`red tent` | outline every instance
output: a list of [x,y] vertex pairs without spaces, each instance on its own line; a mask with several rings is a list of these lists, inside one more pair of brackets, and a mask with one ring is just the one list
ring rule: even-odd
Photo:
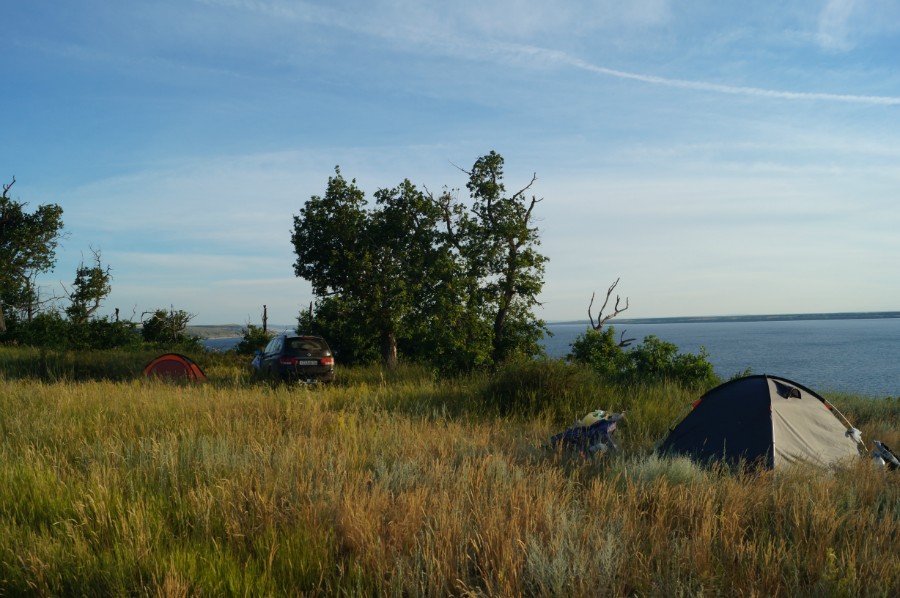
[[189,381],[206,381],[206,377],[198,365],[189,358],[183,355],[174,353],[168,353],[160,356],[155,359],[144,368],[144,376]]

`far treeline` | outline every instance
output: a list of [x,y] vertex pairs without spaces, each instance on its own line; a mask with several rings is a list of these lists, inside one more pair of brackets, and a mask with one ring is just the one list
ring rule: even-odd
[[[375,190],[371,202],[353,179],[348,181],[337,166],[322,196],[313,195],[294,217],[291,238],[295,253],[294,274],[310,282],[315,298],[298,316],[297,332],[325,336],[342,365],[418,363],[448,374],[494,368],[507,362],[544,356],[540,340],[549,332],[544,321],[535,315],[548,258],[539,252],[540,240],[535,211],[542,200],[530,194],[537,175],[511,193],[504,183],[504,157],[493,151],[477,159],[469,170],[459,168],[468,178],[464,190],[446,187],[437,195],[406,180],[395,187]],[[173,307],[145,312],[137,319],[96,315],[111,290],[111,268],[103,263],[100,250],[91,248],[92,260],[79,266],[72,283],[60,295],[43,293],[36,284],[37,276],[54,269],[56,244],[63,236],[62,208],[55,204],[39,206],[32,214],[8,195],[13,183],[3,185],[0,216],[0,343],[73,350],[139,347],[148,344],[199,349],[198,339],[185,331],[194,315]],[[574,343],[568,360],[585,364],[605,378],[626,381],[666,378],[694,384],[709,384],[714,378],[706,353],[681,355],[676,347],[652,336],[626,351],[634,339],[615,339],[615,331],[605,323],[623,310],[617,296],[614,312],[602,318],[605,301],[596,321]],[[269,338],[263,330],[248,323],[237,351],[245,354],[264,347]],[[608,302],[618,280],[607,291]]]
[[61,284],[61,292],[49,292],[37,285],[37,276],[54,270],[57,244],[65,237],[61,206],[54,204],[39,205],[31,214],[26,209],[28,204],[14,200],[9,194],[15,182],[14,176],[11,182],[3,185],[0,194],[0,344],[32,346],[63,350],[137,348],[147,344],[200,348],[197,339],[186,334],[185,330],[193,315],[182,310],[158,308],[142,314],[139,320],[120,319],[118,309],[113,317],[95,315],[111,291],[111,267],[103,263],[100,249],[90,248],[91,260],[78,266],[71,285]]

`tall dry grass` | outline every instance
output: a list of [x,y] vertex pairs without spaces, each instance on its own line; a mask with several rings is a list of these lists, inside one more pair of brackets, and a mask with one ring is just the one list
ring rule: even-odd
[[[661,460],[649,455],[651,430],[641,421],[668,421],[683,396],[666,402],[673,388],[601,389],[603,406],[631,409],[621,432],[629,444],[620,456],[592,462],[545,451],[544,440],[559,429],[558,415],[498,416],[484,409],[484,380],[443,381],[421,372],[406,379],[384,379],[370,372],[331,387],[276,387],[230,382],[226,369],[211,385],[177,386],[142,381],[63,383],[0,379],[0,594],[273,595],[283,594],[560,596],[637,595],[824,595],[895,596],[900,585],[900,477],[862,461],[831,471],[801,468],[752,476],[698,468],[686,460]],[[888,421],[898,422],[897,402],[887,403]],[[862,426],[883,426],[883,416]]]

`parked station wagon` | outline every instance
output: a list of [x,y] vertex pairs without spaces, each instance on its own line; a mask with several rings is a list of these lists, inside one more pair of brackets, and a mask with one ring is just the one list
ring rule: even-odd
[[274,337],[253,362],[263,378],[281,382],[330,382],[334,381],[335,362],[333,354],[324,338],[316,336],[294,336],[283,335]]

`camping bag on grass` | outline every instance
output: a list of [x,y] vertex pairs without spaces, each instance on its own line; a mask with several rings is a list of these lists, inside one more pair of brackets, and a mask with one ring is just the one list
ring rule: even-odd
[[597,410],[590,413],[566,430],[550,438],[549,443],[551,448],[561,447],[565,450],[573,451],[591,455],[618,449],[612,437],[616,429],[616,424],[624,417],[624,413],[610,413],[603,410]]

